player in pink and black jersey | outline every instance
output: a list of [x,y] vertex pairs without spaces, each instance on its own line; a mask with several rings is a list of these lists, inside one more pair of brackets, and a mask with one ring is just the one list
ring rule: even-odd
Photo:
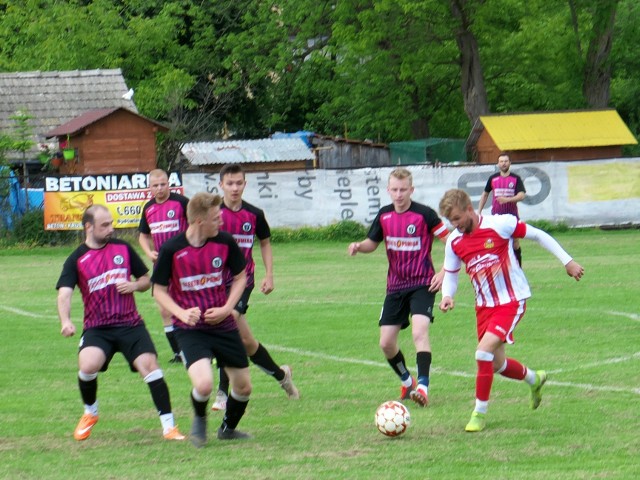
[[[274,378],[286,392],[289,399],[299,399],[299,393],[292,379],[292,368],[287,365],[279,366],[272,358],[269,352],[254,336],[245,316],[249,306],[249,299],[255,285],[255,263],[252,252],[255,240],[258,240],[262,259],[265,269],[265,275],[260,286],[260,291],[266,296],[274,290],[273,271],[273,256],[270,240],[271,234],[269,225],[262,210],[243,200],[242,196],[246,185],[245,172],[240,164],[227,164],[220,170],[220,187],[224,193],[221,213],[223,222],[221,229],[232,234],[244,255],[246,262],[247,285],[240,300],[235,307],[233,313],[249,358],[255,364],[263,371]],[[225,410],[230,380],[221,368],[217,395],[211,410]]]
[[[188,224],[186,216],[186,208],[189,200],[184,196],[170,191],[168,176],[164,170],[156,169],[149,172],[149,188],[153,198],[144,205],[139,226],[139,244],[149,259],[154,265],[157,260],[159,251],[164,242],[187,229]],[[171,363],[183,362],[175,336],[170,313],[160,307],[160,312],[166,337],[173,352]]]
[[58,312],[62,327],[61,332],[64,337],[73,336],[77,331],[71,319],[71,303],[73,290],[78,284],[84,305],[84,319],[78,357],[79,368],[78,379],[81,396],[85,406],[85,412],[77,426],[73,436],[77,440],[87,439],[98,420],[97,383],[98,373],[107,369],[113,356],[119,351],[123,353],[133,371],[137,371],[149,386],[154,403],[159,413],[164,435],[167,440],[181,440],[185,439],[174,424],[168,388],[157,362],[157,354],[151,338],[137,310],[133,294],[136,290],[142,292],[149,289],[150,283],[147,267],[132,247],[126,242],[111,238],[113,231],[113,219],[109,210],[101,205],[93,205],[85,211],[82,220],[86,236],[85,242],[74,251],[65,262],[56,287],[58,291]]
[[[449,232],[435,211],[428,206],[412,201],[411,196],[414,190],[411,172],[404,168],[396,168],[390,175],[387,189],[393,203],[381,208],[373,222],[365,240],[351,243],[348,248],[349,255],[372,252],[384,241],[389,265],[387,279],[387,292],[379,322],[380,330],[380,346],[389,364],[402,382],[400,399],[413,399],[420,406],[428,405],[428,391],[432,355],[428,329],[433,320],[433,307],[436,293],[441,286],[442,272],[436,275],[431,258],[432,243],[435,238],[445,242]],[[398,345],[399,330],[407,328],[411,324],[416,353],[417,371],[417,383],[408,370],[404,356]]]
[[[498,158],[498,165],[499,171],[491,175],[488,180],[479,202],[478,211],[478,215],[481,215],[489,194],[493,191],[491,214],[496,215],[510,214],[519,219],[517,203],[525,199],[526,193],[525,187],[521,177],[510,171],[511,163],[509,155],[505,154],[501,154]],[[520,265],[522,265],[522,260],[520,244],[518,239],[514,239],[513,246],[516,257]]]
[[585,270],[572,259],[550,235],[509,215],[480,216],[474,211],[469,195],[462,190],[453,189],[446,192],[440,203],[440,213],[449,220],[455,229],[449,237],[445,250],[444,275],[440,308],[444,312],[453,309],[459,271],[464,262],[476,295],[476,316],[478,345],[475,354],[477,366],[476,385],[476,405],[471,417],[464,430],[477,433],[485,428],[485,420],[494,373],[530,384],[530,408],[537,409],[541,401],[541,390],[547,379],[545,370],[533,371],[514,359],[506,357],[505,345],[514,343],[513,332],[525,314],[526,300],[531,294],[527,280],[514,254],[512,243],[515,238],[524,238],[536,241],[562,262],[568,275],[579,281]]
[[[220,211],[221,197],[202,192],[193,196],[187,207],[189,226],[186,231],[169,240],[161,247],[157,263],[152,276],[153,293],[158,303],[171,313],[176,335],[193,388],[191,395],[194,417],[190,435],[191,442],[198,448],[207,442],[207,404],[213,389],[213,375],[211,364],[214,357],[220,367],[225,369],[232,386],[222,423],[217,433],[218,440],[247,439],[249,435],[236,429],[246,409],[252,389],[250,379],[248,359],[232,312],[246,287],[245,258],[230,233],[220,231],[222,220]],[[228,278],[232,279],[230,284],[226,283]]]

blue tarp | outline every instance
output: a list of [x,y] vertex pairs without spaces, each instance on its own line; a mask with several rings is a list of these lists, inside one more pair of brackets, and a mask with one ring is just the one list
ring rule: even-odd
[[[20,217],[26,213],[27,205],[25,189],[21,188],[18,179],[12,170],[7,167],[0,166],[0,220],[5,228],[12,229],[14,218]],[[29,210],[42,209],[44,204],[44,189],[28,189],[28,202]]]
[[310,138],[314,136],[314,132],[304,131],[298,131],[294,133],[290,133],[276,132],[269,137],[274,139],[293,138],[299,138],[304,141],[308,148],[313,148],[312,142]]

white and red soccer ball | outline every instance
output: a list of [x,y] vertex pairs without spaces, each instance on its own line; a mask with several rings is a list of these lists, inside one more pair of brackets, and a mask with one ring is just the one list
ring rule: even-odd
[[390,437],[395,437],[404,433],[410,424],[410,413],[405,405],[398,401],[386,401],[377,408],[375,415],[375,423],[378,430],[384,435]]

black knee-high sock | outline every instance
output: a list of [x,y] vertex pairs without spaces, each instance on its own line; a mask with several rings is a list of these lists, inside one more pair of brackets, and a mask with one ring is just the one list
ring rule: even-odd
[[171,413],[171,408],[170,395],[169,390],[164,378],[160,378],[149,383],[148,384],[151,394],[154,403],[159,414],[160,415]]
[[79,388],[82,400],[85,405],[91,405],[95,404],[97,397],[97,378],[89,381],[85,381],[78,378]]
[[219,379],[218,390],[224,392],[228,397],[229,393],[229,380],[228,376],[225,371],[224,368],[218,368],[219,374]]
[[284,379],[285,374],[281,369],[274,361],[265,347],[260,343],[255,354],[249,357],[251,361],[263,370],[266,374],[273,376],[276,380],[281,381]]
[[429,384],[430,369],[432,358],[432,353],[427,351],[419,351],[416,356],[417,361],[418,377],[418,383],[428,386]]
[[193,394],[190,395],[195,415],[199,417],[206,417],[207,411],[207,406],[208,400],[203,402],[196,400],[193,396]]
[[220,428],[226,429],[235,429],[243,416],[247,407],[249,400],[243,401],[238,400],[233,397],[233,395],[230,395],[227,402],[227,406],[223,420]]
[[173,327],[171,327],[171,330],[165,329],[165,334],[169,344],[174,354],[179,354],[180,352],[180,348],[177,341]]
[[402,379],[409,378],[410,374],[406,366],[405,359],[401,350],[399,350],[397,354],[391,359],[387,359],[387,360],[391,367],[398,376]]

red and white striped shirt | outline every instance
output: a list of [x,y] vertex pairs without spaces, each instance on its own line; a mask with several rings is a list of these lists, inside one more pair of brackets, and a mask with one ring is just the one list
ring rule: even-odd
[[444,267],[447,272],[457,273],[460,269],[463,261],[466,266],[466,271],[469,276],[476,295],[476,306],[493,307],[529,298],[531,293],[527,280],[513,252],[513,238],[524,238],[527,230],[526,224],[518,221],[516,217],[511,215],[496,215],[494,216],[480,216],[479,227],[469,234],[462,233],[456,229],[451,233],[446,245]]

